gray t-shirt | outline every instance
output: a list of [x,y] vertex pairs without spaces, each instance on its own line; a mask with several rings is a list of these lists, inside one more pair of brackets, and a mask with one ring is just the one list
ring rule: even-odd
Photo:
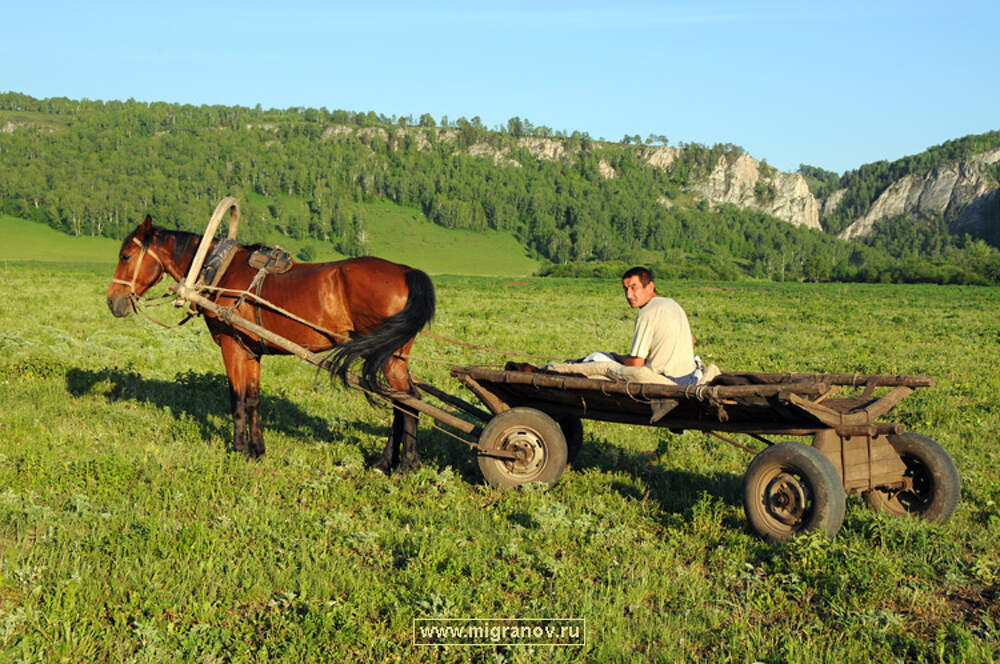
[[644,358],[646,366],[668,377],[681,377],[689,374],[696,369],[694,358],[692,335],[687,317],[683,309],[675,300],[665,297],[655,297],[640,309],[635,322],[635,329],[632,346],[629,355]]

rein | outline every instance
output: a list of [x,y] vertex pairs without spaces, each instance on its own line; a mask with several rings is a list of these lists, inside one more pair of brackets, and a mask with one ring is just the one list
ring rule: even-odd
[[[161,275],[148,287],[151,288],[157,284],[167,272],[164,263],[152,249],[133,237],[132,241],[140,246],[141,250],[130,282],[122,279],[112,278],[111,283],[124,285],[129,287],[128,297],[134,313],[141,314],[146,318],[157,325],[166,328],[178,327],[186,323],[194,315],[189,313],[184,319],[174,325],[166,324],[155,318],[140,308],[140,304],[149,300],[145,300],[135,292],[135,287],[146,255],[148,254],[153,257],[162,269]],[[170,297],[168,293],[154,299],[162,299]]]
[[[111,278],[111,283],[119,284],[129,286],[129,296],[138,297],[135,292],[135,286],[137,282],[138,276],[147,253],[155,259],[161,268],[165,268],[164,264],[160,258],[147,246],[133,236],[132,241],[140,246],[141,250],[132,277],[131,281],[127,281],[115,278]],[[150,286],[151,288],[159,279]]]

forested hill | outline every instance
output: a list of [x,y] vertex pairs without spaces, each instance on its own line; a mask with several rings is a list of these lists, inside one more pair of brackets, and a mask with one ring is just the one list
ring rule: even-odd
[[[385,201],[416,210],[443,228],[509,231],[554,274],[617,274],[624,263],[649,263],[667,277],[930,281],[946,283],[995,283],[1000,281],[1000,253],[974,236],[996,225],[968,226],[963,234],[951,234],[954,211],[889,214],[852,242],[837,238],[854,210],[870,206],[899,179],[927,166],[915,163],[909,173],[860,170],[839,176],[805,166],[796,174],[781,173],[730,145],[667,144],[665,136],[626,137],[615,143],[595,140],[583,132],[557,132],[514,117],[504,127],[486,128],[478,118],[453,121],[301,108],[274,110],[153,103],[32,98],[18,93],[0,94],[0,212],[42,222],[71,234],[122,237],[148,212],[162,225],[200,232],[213,205],[225,195],[237,196],[250,223],[240,228],[242,240],[267,240],[274,234],[327,241],[346,254],[363,253],[374,204]],[[968,150],[997,140],[986,134]],[[996,185],[998,173],[987,168],[984,176]],[[989,219],[994,209],[984,204],[979,217]]]

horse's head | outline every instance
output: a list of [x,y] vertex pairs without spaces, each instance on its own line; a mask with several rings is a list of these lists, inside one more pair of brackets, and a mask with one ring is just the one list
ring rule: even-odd
[[163,277],[165,269],[163,262],[152,247],[155,233],[149,215],[124,241],[119,254],[119,261],[107,293],[107,302],[110,310],[117,317],[123,317],[136,310],[136,300]]

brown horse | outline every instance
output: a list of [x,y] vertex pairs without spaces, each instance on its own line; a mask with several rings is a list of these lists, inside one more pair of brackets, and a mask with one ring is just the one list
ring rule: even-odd
[[[321,264],[299,263],[283,274],[271,274],[264,279],[259,297],[317,327],[313,328],[234,292],[245,291],[258,271],[247,264],[254,247],[237,246],[233,259],[217,284],[219,291],[212,299],[247,320],[258,320],[262,327],[315,353],[332,349],[330,365],[343,380],[354,361],[362,360],[362,385],[384,394],[389,388],[417,395],[409,376],[407,356],[416,334],[433,318],[435,306],[434,285],[424,272],[372,256]],[[138,298],[167,274],[181,282],[193,261],[202,237],[191,233],[167,230],[153,226],[148,216],[123,242],[117,267],[107,294],[107,303],[115,317],[123,317],[136,310]],[[221,349],[229,381],[234,427],[234,449],[254,458],[266,451],[259,419],[261,355],[287,353],[254,335],[238,329],[208,311],[203,312],[212,337]],[[375,465],[387,472],[394,467],[406,472],[420,464],[416,446],[417,416],[395,407],[392,430],[383,455]]]

